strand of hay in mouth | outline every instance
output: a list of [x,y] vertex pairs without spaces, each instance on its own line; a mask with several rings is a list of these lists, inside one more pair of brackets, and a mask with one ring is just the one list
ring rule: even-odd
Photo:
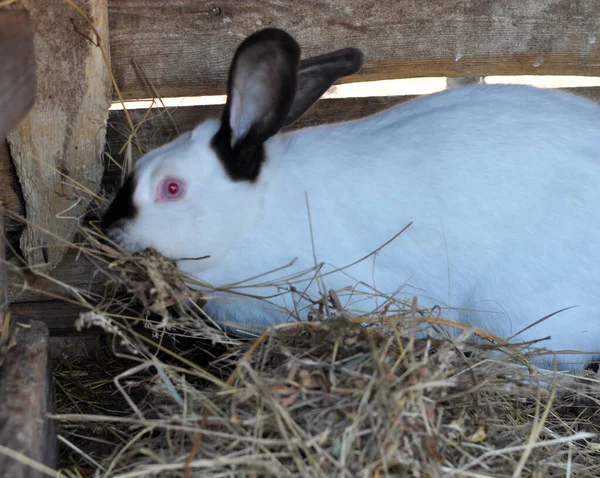
[[[169,261],[154,252],[129,257],[103,245],[92,259],[103,264],[112,292],[109,300],[79,319],[82,326],[93,322],[117,339],[91,357],[67,358],[56,368],[60,425],[65,476],[157,477],[222,477],[229,476],[326,477],[423,476],[505,477],[600,476],[600,455],[597,380],[594,375],[543,372],[528,362],[536,355],[525,347],[473,340],[472,331],[466,330],[457,339],[438,332],[435,327],[444,321],[431,311],[416,311],[416,304],[405,304],[404,315],[373,317],[342,317],[326,321],[274,327],[254,341],[239,341],[207,323],[199,311],[180,305],[193,295]],[[418,321],[431,336],[417,340],[412,332]],[[203,354],[207,342],[222,347],[210,358]],[[143,331],[131,325],[143,323]],[[134,311],[134,301],[142,306]]]

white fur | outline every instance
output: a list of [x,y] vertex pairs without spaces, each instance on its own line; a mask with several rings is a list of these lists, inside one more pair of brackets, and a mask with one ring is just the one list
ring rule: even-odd
[[[540,345],[556,350],[600,351],[600,106],[567,93],[516,86],[475,86],[449,90],[414,100],[365,119],[306,129],[276,136],[266,143],[267,159],[255,184],[231,181],[208,144],[219,123],[210,120],[172,143],[153,151],[136,165],[139,183],[134,197],[141,213],[119,236],[131,250],[150,246],[173,258],[211,256],[208,260],[179,261],[180,268],[217,287],[247,279],[296,261],[293,266],[251,283],[257,283],[312,269],[314,263],[306,200],[308,196],[317,262],[325,262],[322,273],[347,265],[372,252],[411,222],[412,226],[379,253],[350,268],[323,278],[327,290],[357,286],[356,294],[338,293],[349,310],[367,312],[375,308],[382,299],[365,299],[358,291],[377,290],[403,299],[417,295],[422,306],[441,305],[448,317],[478,326],[506,338],[539,319],[562,308],[574,306],[518,336],[524,341],[552,336]],[[264,304],[227,293],[209,303],[208,312],[216,319],[263,326],[285,320],[287,316],[274,308],[266,310]],[[183,201],[161,204],[153,203],[152,194],[159,178],[166,174],[184,178],[191,184]],[[579,368],[592,356],[570,355],[562,359],[562,368]],[[276,288],[237,290],[257,295],[272,295]],[[292,293],[273,299],[276,304],[292,306]],[[314,281],[308,290],[314,298],[319,294]]]

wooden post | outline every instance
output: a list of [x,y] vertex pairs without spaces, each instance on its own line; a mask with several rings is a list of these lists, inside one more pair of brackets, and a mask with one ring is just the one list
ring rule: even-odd
[[[54,412],[54,392],[52,380],[48,330],[45,324],[37,321],[19,320],[10,336],[11,347],[4,354],[4,361],[0,368],[0,445],[9,449],[35,462],[53,469],[57,466],[58,446],[54,421],[45,416]],[[0,451],[0,478],[40,478],[48,476],[25,463]]]
[[[36,83],[34,57],[33,38],[29,16],[26,11],[18,10],[0,11],[0,140],[4,141],[5,137],[9,131],[21,118],[25,116],[34,104]],[[7,334],[5,330],[5,316],[7,311],[8,291],[5,257],[4,226],[4,209],[0,203],[0,330],[0,348],[3,340],[7,340]]]
[[[8,308],[8,288],[7,269],[5,249],[6,248],[5,241],[4,214],[4,207],[0,206],[0,355],[5,346],[8,336],[8,322],[9,318],[7,318]],[[2,363],[0,356],[0,364]]]
[[35,75],[33,45],[33,39],[30,26],[29,15],[24,11],[1,11],[0,17],[0,137],[3,141],[5,136],[28,111],[33,106],[35,95],[36,80]]
[[[4,207],[0,205],[0,447],[0,478],[40,478],[47,475],[43,473],[40,466],[33,466],[27,460],[52,469],[56,466],[58,449],[54,422],[45,416],[54,410],[54,393],[51,370],[48,330],[44,323],[28,320],[11,321],[8,309],[7,266],[5,255]],[[35,77],[33,57],[33,37],[27,13],[22,11],[1,11],[0,16],[0,140],[4,140],[6,134],[29,110],[35,101]]]
[[55,247],[63,241],[73,241],[80,220],[94,196],[82,190],[80,186],[95,194],[99,192],[104,169],[102,155],[105,143],[105,133],[111,99],[111,80],[107,63],[110,56],[107,0],[90,0],[76,2],[87,19],[63,0],[19,0],[29,13],[34,34],[34,51],[38,81],[36,87],[36,102],[30,113],[7,135],[13,161],[26,202],[28,223],[20,239],[21,251],[32,273],[40,272],[49,273],[61,262],[67,251],[66,247]]

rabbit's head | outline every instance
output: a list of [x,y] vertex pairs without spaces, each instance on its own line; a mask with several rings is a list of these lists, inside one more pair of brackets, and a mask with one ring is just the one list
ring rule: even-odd
[[106,211],[101,226],[118,245],[131,252],[151,247],[168,257],[178,260],[183,269],[202,270],[217,262],[232,247],[242,239],[246,228],[251,225],[260,211],[265,192],[267,165],[278,159],[267,155],[264,143],[300,116],[339,78],[357,72],[362,64],[363,56],[360,50],[349,48],[300,61],[300,48],[291,36],[281,30],[269,28],[252,34],[238,47],[232,62],[228,79],[227,100],[221,120],[207,120],[190,132],[142,157]]

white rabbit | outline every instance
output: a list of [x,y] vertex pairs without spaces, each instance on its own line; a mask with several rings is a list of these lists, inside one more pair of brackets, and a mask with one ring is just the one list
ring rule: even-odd
[[[214,320],[261,326],[281,322],[289,316],[277,306],[284,306],[305,318],[308,301],[298,297],[305,290],[315,299],[320,288],[334,289],[348,310],[367,313],[386,301],[372,290],[398,298],[418,297],[420,305],[443,307],[445,316],[507,338],[547,315],[565,309],[512,339],[531,341],[551,336],[538,345],[549,349],[587,352],[558,355],[560,369],[581,369],[600,358],[600,107],[591,101],[567,93],[522,86],[468,86],[416,99],[367,118],[276,134],[307,110],[335,80],[358,70],[363,62],[360,50],[348,49],[299,62],[299,46],[287,33],[270,28],[247,37],[234,56],[228,83],[228,100],[221,121],[211,120],[143,157],[106,212],[102,224],[117,243],[131,252],[151,247],[176,260],[179,268],[216,287],[243,282],[247,287],[294,275],[296,293],[279,294],[285,287],[249,287],[212,295],[206,310]],[[238,293],[270,297],[273,306]],[[408,228],[376,254],[369,255],[410,224]],[[314,280],[316,264],[322,264],[322,281]]]

